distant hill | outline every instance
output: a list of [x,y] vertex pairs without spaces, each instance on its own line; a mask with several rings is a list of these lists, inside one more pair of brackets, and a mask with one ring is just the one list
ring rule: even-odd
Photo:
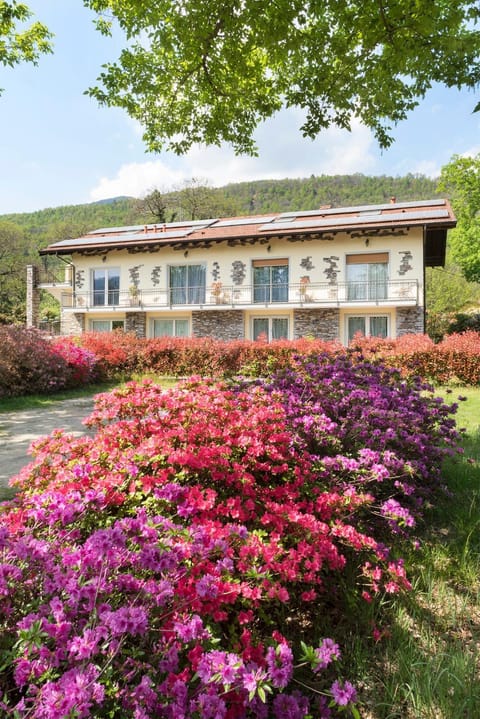
[[119,196],[112,198],[108,198],[96,201],[90,204],[97,204],[99,205],[104,204],[108,204],[117,203],[124,200],[134,200],[135,198],[128,196]]
[[[422,175],[408,175],[401,177],[379,176],[368,176],[361,174],[328,176],[324,175],[295,179],[267,180],[233,183],[212,190],[218,205],[235,206],[237,215],[314,209],[322,205],[342,206],[385,203],[393,196],[399,201],[429,199],[437,195],[435,181]],[[77,236],[90,230],[102,227],[140,224],[155,221],[135,198],[120,196],[92,203],[43,209],[35,212],[0,215],[0,221],[10,221],[21,227],[37,248],[58,240]],[[178,198],[178,192],[165,194],[167,202],[170,195]]]

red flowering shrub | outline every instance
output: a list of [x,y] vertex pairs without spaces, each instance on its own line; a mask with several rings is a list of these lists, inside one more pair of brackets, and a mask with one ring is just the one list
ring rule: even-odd
[[0,570],[0,610],[5,627],[0,639],[4,668],[0,678],[0,706],[5,715],[36,719],[71,717],[225,719],[310,717],[359,716],[354,706],[356,691],[333,667],[341,651],[329,634],[342,614],[342,602],[409,588],[403,564],[394,550],[400,532],[412,531],[424,485],[435,488],[438,464],[454,440],[446,406],[423,395],[423,385],[403,382],[396,372],[338,357],[335,362],[313,356],[273,377],[269,384],[213,382],[192,378],[165,392],[153,383],[131,384],[97,398],[96,407],[87,423],[93,435],[75,439],[58,431],[34,445],[34,460],[15,480],[21,491],[16,501],[5,506],[0,525],[3,560]]
[[453,382],[466,385],[480,385],[480,332],[469,331],[461,334],[446,335],[440,343],[436,344],[426,335],[416,334],[401,336],[397,340],[357,336],[351,344],[350,350],[358,353],[362,356],[381,361],[391,366],[400,368],[405,376],[412,377],[418,375],[438,384],[447,384]]
[[77,340],[80,346],[93,353],[96,359],[98,373],[102,379],[108,379],[121,374],[129,375],[134,372],[143,370],[139,359],[146,340],[137,337],[132,333],[126,333],[121,330],[116,330],[112,332],[91,332],[83,333]]

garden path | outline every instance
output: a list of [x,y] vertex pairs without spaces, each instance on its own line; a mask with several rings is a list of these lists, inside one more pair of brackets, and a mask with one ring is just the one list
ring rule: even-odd
[[61,429],[73,433],[77,436],[86,433],[87,429],[82,424],[82,420],[90,414],[93,408],[93,397],[84,397],[59,401],[46,408],[38,408],[0,413],[0,496],[5,493],[10,478],[18,473],[20,469],[31,461],[28,449],[32,441],[42,436],[50,434],[54,429]]

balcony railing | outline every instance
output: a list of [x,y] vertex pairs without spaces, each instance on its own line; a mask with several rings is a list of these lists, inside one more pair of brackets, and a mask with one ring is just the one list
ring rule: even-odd
[[225,309],[243,307],[266,307],[293,306],[297,307],[340,306],[415,305],[419,303],[419,286],[417,281],[392,280],[378,283],[359,282],[330,284],[325,283],[237,286],[221,286],[217,282],[213,288],[203,287],[178,287],[167,289],[140,289],[134,294],[127,290],[111,290],[107,292],[79,292],[62,294],[61,302],[63,307],[82,311],[87,310],[117,309],[122,310],[148,310],[183,307],[196,309],[211,308]]

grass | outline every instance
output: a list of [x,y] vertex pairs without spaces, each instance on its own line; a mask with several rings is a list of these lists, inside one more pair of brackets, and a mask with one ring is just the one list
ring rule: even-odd
[[[39,408],[47,408],[56,402],[71,399],[86,397],[91,397],[96,394],[108,391],[122,384],[122,380],[112,380],[101,383],[89,385],[49,395],[31,395],[18,397],[2,398],[0,406],[0,416],[2,412],[17,411]],[[173,386],[178,380],[172,377],[160,377],[153,375],[133,375],[130,379],[136,380],[140,381],[145,378],[149,378],[165,387]]]
[[[480,388],[461,389],[459,393],[468,399],[459,403],[457,425],[466,429],[463,439],[464,456],[444,466],[444,478],[450,494],[445,496],[428,512],[421,536],[420,550],[409,549],[405,555],[413,591],[394,601],[387,609],[388,624],[385,637],[375,645],[366,639],[351,646],[351,659],[366,701],[360,712],[364,719],[476,719],[480,714],[480,399]],[[451,394],[442,389],[442,397],[456,399],[457,389]]]
[[96,394],[107,391],[115,387],[118,383],[112,381],[98,384],[84,386],[70,390],[48,395],[31,395],[16,397],[2,398],[0,406],[0,414],[3,412],[18,411],[39,408],[47,408],[60,401],[77,398],[90,397]]

